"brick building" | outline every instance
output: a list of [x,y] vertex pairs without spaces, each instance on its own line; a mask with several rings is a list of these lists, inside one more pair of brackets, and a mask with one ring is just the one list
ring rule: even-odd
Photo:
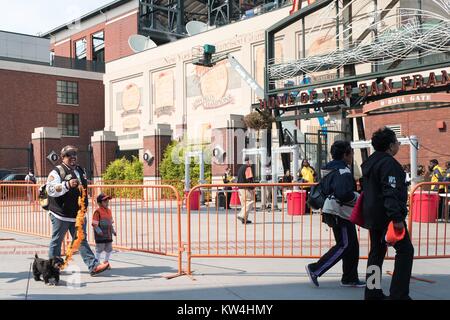
[[[57,128],[51,139],[57,139],[58,143],[51,149],[59,154],[61,147],[67,144],[73,144],[79,147],[82,155],[79,159],[84,166],[88,166],[88,150],[92,134],[96,130],[101,130],[104,126],[104,88],[102,80],[102,73],[50,66],[49,51],[49,40],[40,38],[0,31],[5,49],[0,56],[0,108],[2,112],[0,119],[0,168],[13,169],[21,173],[32,167],[36,170],[37,175],[46,175],[52,164],[48,163],[45,169],[37,161],[41,158],[45,159],[50,150],[34,150],[34,158],[30,157],[30,144],[37,146],[31,136],[39,131],[45,133],[48,128]],[[37,56],[27,56],[27,52],[38,52],[37,47],[43,48]]]
[[58,57],[65,57],[75,59],[79,61],[108,62],[129,55],[133,53],[128,44],[128,37],[138,33],[138,0],[116,0],[80,17],[73,23],[65,24],[43,34],[42,36],[50,39],[52,53],[58,60]]
[[[158,165],[166,144],[172,139],[205,139],[214,147],[217,143],[228,155],[227,164],[213,166],[213,175],[219,177],[225,166],[241,160],[233,154],[243,148],[245,139],[228,136],[230,130],[251,135],[242,122],[242,117],[252,111],[258,104],[258,98],[226,60],[209,69],[192,64],[196,58],[193,48],[209,43],[215,45],[220,54],[231,53],[261,86],[265,86],[265,77],[275,87],[278,96],[298,92],[306,94],[317,89],[319,106],[324,99],[323,89],[348,85],[350,79],[355,90],[360,83],[373,81],[372,74],[384,73],[379,79],[393,79],[395,87],[401,85],[401,77],[409,74],[412,69],[427,81],[431,71],[440,77],[441,71],[449,72],[448,53],[440,52],[433,56],[405,57],[405,62],[398,60],[390,66],[380,66],[366,61],[303,73],[291,78],[268,79],[265,53],[272,52],[270,63],[300,60],[333,53],[351,47],[352,37],[343,37],[344,25],[352,25],[352,12],[361,12],[360,26],[352,27],[353,37],[371,41],[371,32],[398,32],[412,15],[402,15],[402,11],[415,10],[407,0],[390,5],[382,1],[366,0],[354,1],[344,8],[340,2],[332,0],[314,2],[300,10],[302,14],[290,15],[289,1],[282,1],[262,15],[254,17],[255,12],[264,12],[265,1],[253,1],[254,10],[241,6],[238,11],[233,9],[248,2],[228,1],[223,9],[199,0],[177,1],[172,8],[159,6],[165,1],[135,0],[116,0],[81,17],[72,23],[55,28],[43,35],[49,38],[54,65],[74,65],[89,70],[99,70],[106,61],[103,126],[87,128],[83,135],[90,136],[97,130],[92,141],[102,143],[91,148],[101,150],[107,143],[112,150],[118,146],[122,152],[142,156],[147,150],[155,156],[156,161],[144,171],[148,179],[158,178]],[[417,135],[421,147],[418,153],[419,164],[426,165],[429,159],[436,158],[441,162],[449,160],[450,139],[448,133],[450,114],[448,98],[449,84],[444,84],[440,89],[400,92],[398,96],[408,97],[418,93],[444,94],[446,98],[414,103],[397,103],[396,106],[362,114],[354,119],[342,101],[333,105],[329,103],[323,108],[297,100],[293,109],[281,108],[282,116],[277,116],[284,132],[273,126],[271,141],[275,146],[297,141],[300,146],[300,154],[318,168],[331,155],[327,154],[320,158],[316,140],[309,138],[320,130],[347,132],[352,140],[369,139],[373,131],[385,124],[394,128],[399,136]],[[127,43],[132,34],[149,35],[159,47],[134,54]],[[184,24],[192,19],[209,24],[208,31],[195,35],[188,35]],[[273,35],[273,49],[268,51],[268,32],[272,27],[301,15],[303,20],[297,24],[287,24]],[[108,149],[101,162],[94,161],[94,176],[99,176],[114,153]],[[380,26],[361,27],[366,23],[370,26],[374,9],[387,12]],[[443,10],[433,1],[419,1],[425,10],[439,14]],[[397,157],[403,163],[409,163],[408,149],[404,147]],[[385,98],[381,95],[360,104],[358,108]],[[441,22],[430,19],[425,26],[435,25]],[[305,73],[309,75],[311,83],[303,83]],[[274,96],[273,89],[265,88],[267,94]],[[332,5],[339,6],[336,18]],[[83,82],[79,85],[87,90],[88,82]],[[321,147],[327,149],[334,138]],[[356,155],[357,162],[361,163],[362,155]]]

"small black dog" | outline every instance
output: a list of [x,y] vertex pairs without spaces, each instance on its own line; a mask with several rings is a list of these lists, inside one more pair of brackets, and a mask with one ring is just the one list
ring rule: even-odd
[[45,260],[38,257],[36,252],[33,267],[33,273],[35,281],[41,281],[40,276],[41,274],[45,283],[45,284],[49,284],[49,279],[54,278],[55,281],[56,286],[59,282],[60,271],[60,267],[63,265],[64,261],[61,257],[54,257],[48,260]]

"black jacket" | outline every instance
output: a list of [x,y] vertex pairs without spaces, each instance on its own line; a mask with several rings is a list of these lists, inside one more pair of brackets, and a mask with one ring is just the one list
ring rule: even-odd
[[323,169],[331,172],[327,174],[331,174],[330,179],[326,179],[322,180],[322,189],[325,194],[330,195],[334,195],[339,201],[344,202],[349,202],[355,199],[354,191],[356,190],[356,183],[350,170],[346,164],[343,160],[333,160],[326,165]]
[[[80,197],[80,192],[78,188],[71,188],[68,192],[63,195],[59,197],[48,197],[49,203],[49,211],[50,211],[62,217],[71,218],[76,218],[79,209],[78,200],[79,195]],[[73,178],[77,177],[74,171],[64,165],[61,165],[65,172],[64,177],[62,177],[62,181],[68,181]],[[86,177],[85,172],[81,167],[77,166],[75,169],[79,174],[81,178],[81,182],[86,191],[87,189],[87,181]],[[88,197],[86,193],[85,203],[85,207],[88,208]],[[59,172],[58,168],[55,167],[56,172]]]
[[[237,178],[237,183],[253,183],[254,181],[254,179],[253,178],[247,179],[245,175],[245,172],[248,166],[246,164],[242,164],[238,171]],[[252,189],[252,187],[247,188],[250,189]],[[253,173],[253,169],[252,167],[252,171]],[[251,169],[251,166],[250,167]]]
[[404,221],[407,215],[407,196],[408,198],[406,179],[406,175],[400,163],[392,156],[384,152],[375,152],[361,166],[363,175],[362,182],[362,188],[364,193],[363,206],[363,216],[365,221],[365,225],[370,229],[383,230],[386,228],[390,221],[399,222]]

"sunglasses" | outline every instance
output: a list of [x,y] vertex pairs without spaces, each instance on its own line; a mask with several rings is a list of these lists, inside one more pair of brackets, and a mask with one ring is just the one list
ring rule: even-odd
[[77,153],[73,151],[72,152],[68,152],[63,156],[68,157],[76,157],[77,155]]

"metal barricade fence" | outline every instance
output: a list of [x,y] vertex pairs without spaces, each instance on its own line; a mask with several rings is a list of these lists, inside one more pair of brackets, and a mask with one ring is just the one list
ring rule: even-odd
[[411,191],[409,197],[409,230],[415,250],[414,259],[433,258],[450,258],[450,237],[449,233],[450,229],[449,209],[450,205],[450,195],[449,190],[450,186],[450,182],[439,182],[435,183],[425,182],[416,185]]
[[[234,184],[218,184],[198,185],[191,189],[187,201],[187,273],[191,274],[191,259],[197,258],[318,258],[336,243],[331,228],[323,223],[320,212],[315,212],[310,209],[306,210],[307,189],[314,185],[309,183],[278,183]],[[363,258],[367,257],[369,249],[369,238],[367,229],[357,227],[357,232],[360,245],[360,253]],[[232,191],[224,192],[231,195],[230,208],[219,207],[221,193],[223,187],[231,187]],[[211,202],[206,202],[201,206],[199,192],[210,192],[212,196]],[[243,216],[247,215],[252,224],[245,224],[239,219],[239,215]],[[240,200],[239,210],[237,203],[238,193]],[[244,187],[253,189],[244,192]]]
[[[94,200],[99,193],[114,194],[110,204],[117,231],[113,244],[116,248],[178,257],[178,274],[183,274],[182,263],[182,253],[187,250],[187,273],[191,273],[191,259],[200,257],[269,258],[318,258],[335,244],[332,229],[322,222],[321,214],[305,208],[306,193],[301,193],[315,184],[295,183],[261,184],[218,184],[198,185],[192,188],[187,197],[186,209],[187,215],[182,215],[182,198],[173,185],[88,185],[89,203],[87,218],[88,241],[93,242],[92,216],[97,205]],[[411,191],[409,199],[409,229],[415,250],[415,258],[449,258],[450,239],[448,232],[450,199],[449,182],[417,184]],[[51,225],[48,213],[41,208],[38,201],[38,184],[0,184],[0,230],[46,237],[51,237]],[[366,258],[369,250],[368,230],[357,227],[361,258]],[[254,223],[244,225],[238,218],[239,212]],[[428,191],[432,185],[443,186],[440,192]],[[393,257],[393,248],[388,249],[387,260]],[[252,187],[251,191],[237,190],[244,187]],[[201,198],[199,191],[210,196]],[[160,197],[163,193],[171,196]],[[182,225],[188,226],[183,230]]]
[[[182,260],[183,244],[181,238],[181,200],[175,188],[167,185],[88,185],[89,205],[86,213],[87,221],[87,238],[90,243],[94,243],[94,237],[92,225],[92,216],[97,207],[96,198],[101,192],[114,195],[109,204],[113,217],[117,235],[114,239],[113,246],[119,249],[138,251],[170,256],[178,257],[178,274],[182,274]],[[11,184],[0,184],[0,230],[33,235],[50,238],[52,229],[48,213],[39,206],[38,193],[39,185]],[[163,191],[172,195],[166,199],[161,199],[158,195]]]

